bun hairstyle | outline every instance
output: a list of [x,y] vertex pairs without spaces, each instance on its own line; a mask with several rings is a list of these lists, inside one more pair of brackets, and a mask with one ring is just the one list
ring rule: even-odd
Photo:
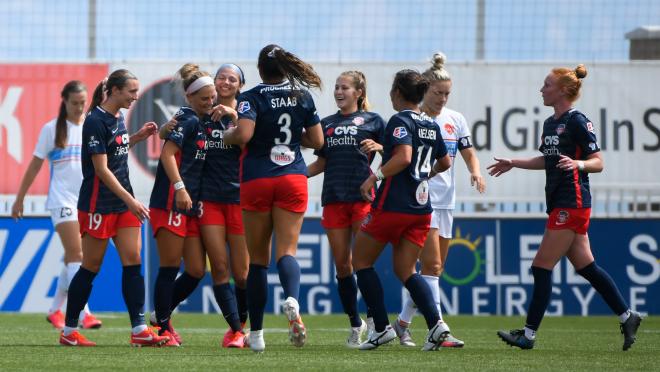
[[320,78],[311,65],[303,61],[295,55],[274,44],[263,47],[259,54],[257,67],[261,76],[264,80],[274,80],[287,79],[293,87],[299,86],[303,86],[307,88],[321,88],[322,83]]
[[395,76],[392,87],[392,91],[398,90],[402,97],[407,101],[415,104],[419,104],[423,98],[430,85],[430,81],[424,76],[417,71],[408,69],[405,69],[398,72]]
[[557,78],[557,83],[564,92],[567,98],[570,102],[574,102],[579,98],[582,81],[580,80],[587,76],[587,67],[583,64],[579,64],[575,69],[563,68],[554,68],[551,73]]
[[356,90],[362,90],[362,95],[357,99],[358,110],[368,111],[370,107],[367,96],[367,87],[366,78],[363,72],[355,70],[350,71],[341,72],[340,76],[344,76],[348,77],[352,79],[352,84]]
[[181,83],[185,94],[186,93],[191,84],[198,79],[205,76],[210,77],[210,76],[207,72],[200,70],[199,65],[192,63],[186,63],[178,70],[175,76],[174,80],[182,82]]
[[129,71],[125,69],[119,69],[112,72],[109,76],[105,78],[98,84],[93,93],[92,100],[88,109],[89,113],[111,95],[113,86],[121,89],[125,86],[127,81],[132,79],[137,80],[137,77]]
[[446,60],[446,56],[442,52],[438,52],[433,55],[431,62],[431,67],[424,72],[423,74],[431,83],[439,81],[451,81],[451,78],[448,72],[444,67]]
[[68,114],[66,110],[65,101],[69,99],[70,94],[76,93],[87,92],[87,87],[81,81],[73,80],[65,84],[61,92],[62,103],[61,102],[56,122],[56,126],[55,147],[65,149],[68,135],[68,129],[66,119]]

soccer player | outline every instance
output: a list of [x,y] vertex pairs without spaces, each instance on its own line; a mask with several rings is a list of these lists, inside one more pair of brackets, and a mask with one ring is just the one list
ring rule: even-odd
[[180,346],[181,340],[175,333],[170,322],[174,285],[184,251],[192,249],[198,251],[202,250],[199,230],[198,207],[202,171],[206,155],[207,145],[206,120],[213,107],[216,97],[213,78],[207,73],[200,70],[198,65],[187,63],[180,68],[177,73],[180,79],[189,107],[184,106],[175,114],[176,125],[167,137],[162,149],[150,202],[151,226],[157,242],[160,264],[154,291],[154,307],[159,328],[159,334],[169,338],[167,346]]
[[562,257],[566,256],[579,274],[589,281],[615,314],[619,316],[621,332],[624,336],[623,351],[628,350],[636,339],[636,333],[642,319],[639,313],[631,311],[612,279],[594,260],[587,233],[590,220],[591,200],[588,173],[600,173],[603,169],[603,162],[592,123],[583,113],[572,107],[579,96],[583,78],[587,75],[587,68],[581,64],[574,69],[555,68],[546,76],[541,91],[544,105],[554,108],[554,114],[544,121],[542,135],[542,143],[538,150],[544,155],[525,159],[513,159],[495,158],[496,162],[488,167],[490,175],[497,177],[514,168],[538,170],[545,169],[546,177],[546,198],[548,218],[543,239],[532,263],[531,269],[534,279],[534,289],[527,316],[525,327],[507,332],[498,330],[498,336],[509,345],[525,349],[533,349],[538,330],[551,296],[551,277],[553,268]]
[[[401,70],[395,76],[390,93],[393,108],[398,112],[388,122],[385,133],[383,163],[376,173],[369,176],[359,188],[365,200],[372,201],[371,210],[361,226],[361,231],[356,235],[353,263],[357,277],[357,282],[368,308],[373,310],[375,329],[359,349],[371,350],[396,338],[396,333],[389,323],[381,283],[373,265],[387,243],[393,243],[393,267],[395,274],[407,288],[426,320],[429,331],[422,351],[436,350],[450,331],[441,320],[428,284],[415,270],[416,262],[428,234],[432,210],[429,199],[428,176],[431,171],[438,173],[448,169],[451,161],[441,135],[439,125],[420,110],[419,105],[430,84],[419,72],[411,70]],[[373,188],[378,180],[382,180],[375,198],[372,197]]]
[[323,144],[323,135],[312,97],[307,88],[313,87],[320,88],[321,80],[312,67],[293,54],[276,45],[269,45],[260,50],[257,67],[263,82],[238,97],[238,125],[224,133],[224,142],[229,145],[245,145],[241,158],[240,179],[240,200],[250,261],[247,285],[249,295],[248,304],[251,331],[249,339],[250,348],[257,353],[266,349],[263,337],[263,315],[268,296],[267,272],[271,254],[271,235],[276,235],[275,248],[278,272],[286,299],[282,308],[289,322],[289,338],[294,345],[300,347],[304,345],[306,337],[305,328],[299,313],[300,268],[295,258],[298,239],[308,200],[306,167],[300,149],[303,140],[310,148],[319,149]]
[[[52,223],[60,238],[64,251],[64,263],[59,276],[53,301],[46,318],[56,329],[64,328],[64,315],[61,310],[67,295],[69,284],[80,267],[82,259],[82,249],[76,208],[82,177],[80,154],[84,109],[87,98],[87,88],[81,81],[73,80],[66,83],[61,92],[61,102],[57,118],[47,123],[42,129],[30,163],[24,175],[12,209],[12,217],[16,220],[23,217],[23,206],[25,195],[39,172],[44,160],[48,157],[51,173],[46,207],[50,213]],[[80,326],[85,329],[100,328],[103,323],[90,313],[87,303],[80,315]]]
[[[460,153],[470,173],[471,184],[482,194],[485,190],[485,182],[481,174],[479,161],[470,140],[470,133],[464,115],[446,107],[452,86],[452,80],[444,65],[446,58],[441,52],[434,54],[431,67],[422,74],[432,83],[424,98],[421,109],[439,124],[442,136],[452,161],[452,166],[449,171],[437,174],[429,179],[430,198],[433,211],[430,230],[424,248],[420,253],[421,275],[429,285],[441,317],[440,293],[439,278],[445,266],[448,253],[450,239],[452,238],[453,215],[456,196],[455,187],[454,164],[456,153]],[[402,310],[397,320],[392,324],[403,346],[415,346],[409,331],[409,326],[416,311],[416,307],[407,291]],[[463,347],[465,343],[449,334],[440,347]]]
[[137,98],[139,83],[136,77],[127,70],[121,69],[113,72],[96,87],[88,114],[83,124],[81,157],[83,178],[78,201],[78,218],[82,240],[83,257],[81,266],[69,285],[65,326],[60,336],[60,344],[68,346],[91,346],[95,345],[76,330],[79,314],[87,302],[92,288],[92,283],[100,268],[107,248],[108,239],[112,238],[123,266],[122,281],[122,292],[130,317],[132,328],[130,344],[136,346],[155,346],[168,342],[168,337],[160,337],[145,325],[144,312],[145,287],[141,269],[141,248],[140,229],[142,221],[149,216],[148,209],[133,196],[127,164],[129,147],[145,139],[157,131],[157,125],[152,122],[147,123],[137,132],[131,136],[127,133],[124,117],[120,109],[128,109]]
[[334,97],[339,111],[321,120],[325,138],[324,147],[316,152],[318,159],[307,167],[309,177],[325,172],[322,193],[323,214],[321,224],[325,228],[334,257],[337,274],[338,291],[344,311],[348,315],[351,329],[346,345],[351,348],[359,347],[367,327],[365,322],[360,317],[357,307],[357,286],[353,273],[351,258],[351,242],[362,221],[369,211],[370,203],[362,198],[359,187],[371,173],[370,164],[376,151],[382,151],[382,142],[385,126],[383,119],[376,113],[368,112],[369,106],[367,98],[366,79],[361,71],[347,71],[340,74],[336,81],[334,92]]

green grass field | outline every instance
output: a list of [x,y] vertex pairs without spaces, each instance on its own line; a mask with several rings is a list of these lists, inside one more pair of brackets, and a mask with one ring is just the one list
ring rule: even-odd
[[[284,316],[267,316],[265,326],[266,352],[258,355],[247,349],[223,349],[218,345],[226,327],[219,315],[175,314],[174,323],[185,344],[179,348],[131,348],[128,343],[129,333],[127,314],[96,314],[105,323],[101,329],[82,332],[99,345],[92,348],[71,348],[58,345],[58,332],[50,327],[41,314],[23,314],[1,313],[0,318],[0,371],[29,370],[59,370],[76,371],[99,370],[142,370],[185,371],[218,369],[257,370],[331,370],[390,371],[447,370],[454,371],[471,370],[592,370],[643,371],[658,370],[660,363],[660,317],[647,317],[642,323],[637,341],[629,352],[621,352],[622,337],[615,317],[566,317],[545,319],[534,350],[524,351],[508,347],[495,336],[496,330],[520,327],[523,318],[491,317],[447,317],[455,335],[466,342],[465,348],[424,353],[419,347],[405,348],[393,342],[374,351],[360,351],[347,349],[343,344],[347,334],[347,322],[345,316],[304,316],[308,332],[308,343],[301,349],[289,345]],[[417,317],[412,327],[414,340],[421,346],[426,331],[422,317]]]

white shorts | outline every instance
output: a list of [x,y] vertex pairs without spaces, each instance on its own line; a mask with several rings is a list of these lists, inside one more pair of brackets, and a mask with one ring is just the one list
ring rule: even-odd
[[431,221],[430,226],[431,229],[438,229],[438,235],[448,239],[452,239],[453,214],[453,210],[449,209],[433,209]]
[[64,207],[50,209],[51,219],[54,227],[61,223],[66,222],[78,222],[78,212],[76,208]]

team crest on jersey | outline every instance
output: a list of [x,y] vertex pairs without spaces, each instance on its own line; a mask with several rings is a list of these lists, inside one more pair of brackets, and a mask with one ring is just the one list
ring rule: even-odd
[[455,130],[454,126],[453,125],[449,123],[445,123],[444,125],[444,129],[447,133],[451,135],[454,134]]
[[594,128],[592,122],[587,122],[586,124],[587,130],[593,133],[594,132]]
[[353,118],[352,123],[356,125],[357,126],[363,125],[365,121],[364,122],[364,118],[358,116],[358,117]]
[[557,126],[556,131],[557,134],[560,135],[565,132],[566,128],[565,124],[562,123]]
[[239,103],[238,108],[238,113],[244,113],[250,110],[250,103],[247,101],[243,101]]
[[394,129],[393,134],[394,137],[400,139],[406,137],[408,133],[405,127],[398,127]]

